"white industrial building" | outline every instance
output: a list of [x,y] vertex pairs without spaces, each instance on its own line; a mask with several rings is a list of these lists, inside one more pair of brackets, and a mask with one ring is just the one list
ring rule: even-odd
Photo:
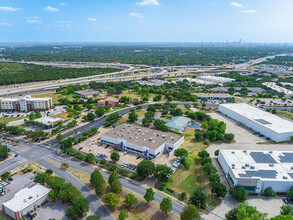
[[219,104],[219,111],[223,114],[246,126],[247,127],[274,141],[277,142],[289,141],[291,136],[293,136],[293,122],[289,120],[282,118],[268,112],[262,110],[253,106],[243,103],[238,103],[234,104]]
[[275,82],[264,82],[266,83],[261,83],[265,86],[274,90],[278,92],[282,92],[286,94],[284,95],[287,97],[289,97],[293,95],[293,91],[290,90],[277,85],[276,84]]
[[15,194],[14,198],[2,204],[2,209],[3,213],[9,216],[14,219],[20,219],[24,217],[29,213],[33,211],[39,207],[44,203],[46,202],[48,198],[48,194],[50,191],[50,189],[40,184],[36,184],[36,185],[21,190]]
[[211,82],[216,84],[220,83],[219,84],[229,83],[237,80],[234,79],[225,77],[214,76],[212,75],[204,75],[206,76],[201,76],[197,77],[197,79]]
[[160,131],[144,127],[131,125],[127,124],[123,124],[114,128],[107,132],[101,135],[101,142],[113,145],[119,145],[121,148],[140,154],[150,157],[155,158],[161,154],[165,152],[171,154],[184,143],[184,136],[180,136],[178,135]]
[[218,156],[218,160],[229,183],[231,187],[238,185],[242,186],[250,192],[263,193],[265,189],[272,188],[274,192],[288,192],[293,185],[293,151],[274,151],[252,150],[225,150],[221,149]]

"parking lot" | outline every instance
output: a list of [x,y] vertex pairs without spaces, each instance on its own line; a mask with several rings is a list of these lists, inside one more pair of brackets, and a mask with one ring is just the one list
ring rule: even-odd
[[46,203],[40,208],[36,211],[37,215],[34,219],[37,220],[46,220],[52,218],[56,219],[57,220],[66,220],[70,219],[66,217],[65,214],[66,210],[69,206],[69,204],[63,204],[59,201],[58,201],[54,203],[48,202]]

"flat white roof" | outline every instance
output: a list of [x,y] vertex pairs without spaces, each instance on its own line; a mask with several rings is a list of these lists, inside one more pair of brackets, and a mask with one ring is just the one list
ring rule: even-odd
[[293,132],[293,122],[289,120],[285,119],[282,118],[268,112],[262,110],[253,106],[243,103],[234,103],[232,104],[220,104],[220,106],[222,106],[243,116],[253,121],[278,133],[280,133]]
[[6,207],[11,210],[15,212],[19,212],[23,210],[27,207],[39,200],[41,198],[49,193],[50,189],[40,184],[36,184],[30,188],[25,188],[16,193],[14,197],[10,200],[2,204]]
[[0,97],[0,102],[1,100],[4,101],[18,101],[22,100],[35,101],[46,101],[52,99],[51,97],[47,97],[39,98],[32,97],[28,95],[29,96],[21,96],[17,98],[10,97],[6,98],[7,97],[3,98]]
[[52,124],[56,122],[58,122],[62,120],[61,118],[56,118],[45,116],[46,117],[39,118],[35,120],[35,121],[45,124]]
[[253,150],[241,150],[221,149],[220,151],[227,163],[236,178],[248,178],[265,180],[276,181],[293,181],[293,151],[275,151]]

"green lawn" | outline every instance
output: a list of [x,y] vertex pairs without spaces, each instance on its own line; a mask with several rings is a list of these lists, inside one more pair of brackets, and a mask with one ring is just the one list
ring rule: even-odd
[[23,117],[0,117],[0,123],[5,123],[8,122],[6,123],[18,120],[23,119]]

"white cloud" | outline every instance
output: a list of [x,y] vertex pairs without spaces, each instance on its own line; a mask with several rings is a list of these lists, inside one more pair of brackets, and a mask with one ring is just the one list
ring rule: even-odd
[[60,3],[61,6],[66,6],[68,4],[64,3]]
[[98,20],[94,18],[93,18],[87,18],[87,22],[88,21],[94,22]]
[[234,7],[242,7],[244,6],[240,3],[236,2],[232,2],[230,5]]
[[16,8],[4,6],[0,6],[0,11],[5,11],[16,12],[14,11],[20,10],[20,8]]
[[144,0],[141,2],[137,2],[136,4],[144,6],[145,5],[156,5],[157,6],[161,4],[157,1],[159,0]]
[[55,12],[59,12],[59,9],[51,7],[52,6],[48,6],[44,8],[46,11]]
[[0,21],[0,25],[5,26],[9,26],[13,25],[5,21],[1,22]]
[[250,9],[252,10],[248,10],[240,11],[243,13],[256,13],[258,11],[254,10]]
[[129,13],[129,15],[135,17],[140,18],[144,17],[139,13],[137,13],[131,12],[133,13]]
[[36,24],[40,23],[38,19],[27,19],[26,21],[29,23]]

